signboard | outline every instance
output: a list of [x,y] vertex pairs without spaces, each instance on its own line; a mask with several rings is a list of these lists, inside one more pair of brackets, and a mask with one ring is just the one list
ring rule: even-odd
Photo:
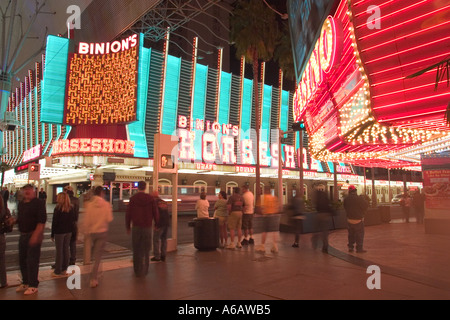
[[42,146],[39,144],[34,147],[30,149],[25,151],[23,154],[23,158],[22,162],[24,163],[35,159],[40,157],[42,152]]
[[323,23],[330,12],[335,1],[333,0],[288,0],[287,5],[290,27],[291,38],[297,83],[299,82],[307,62],[315,46],[315,44],[320,35]]
[[134,141],[116,139],[84,138],[78,139],[68,139],[58,140],[53,143],[52,156],[60,155],[79,154],[87,155],[88,154],[92,155],[103,154],[113,155],[132,156],[134,153]]
[[139,52],[138,35],[134,34],[128,38],[110,43],[80,43],[78,53],[72,54],[69,60],[66,107],[64,117],[64,124],[73,126],[80,125],[99,125],[124,124],[136,121],[137,117],[137,103],[138,59]]

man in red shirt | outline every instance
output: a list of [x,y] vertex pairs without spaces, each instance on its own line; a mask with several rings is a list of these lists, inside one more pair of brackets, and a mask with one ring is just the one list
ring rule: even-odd
[[150,254],[152,239],[152,224],[153,220],[157,224],[159,220],[159,213],[156,201],[150,194],[146,193],[146,182],[140,181],[138,184],[138,193],[131,197],[126,213],[126,225],[127,233],[132,235],[133,261],[134,269],[136,276],[141,277],[147,275],[150,261]]

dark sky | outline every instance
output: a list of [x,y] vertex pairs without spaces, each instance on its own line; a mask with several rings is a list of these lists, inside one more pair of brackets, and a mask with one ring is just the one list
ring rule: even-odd
[[[270,61],[266,63],[266,76],[265,82],[267,85],[271,85],[278,88],[279,78],[279,68],[276,62]],[[240,60],[236,59],[235,49],[232,45],[230,52],[230,66],[232,74],[239,74],[240,70]],[[274,9],[283,14],[287,12],[286,6],[287,0],[266,0],[268,4],[272,6]],[[283,90],[295,90],[295,81],[284,79]],[[253,78],[253,70],[252,65],[248,64],[246,66],[246,73],[245,71],[246,78]]]

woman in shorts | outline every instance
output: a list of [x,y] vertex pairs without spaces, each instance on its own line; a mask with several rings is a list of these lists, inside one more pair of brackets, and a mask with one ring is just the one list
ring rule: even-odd
[[220,247],[223,248],[227,245],[228,234],[227,227],[228,214],[227,201],[227,195],[225,191],[221,191],[218,195],[219,200],[217,200],[214,206],[214,218],[218,218],[219,220],[219,227],[220,243]]

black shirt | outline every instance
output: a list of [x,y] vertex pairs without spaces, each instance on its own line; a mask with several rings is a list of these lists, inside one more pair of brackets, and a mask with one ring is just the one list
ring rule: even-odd
[[20,233],[30,233],[34,231],[39,223],[45,224],[47,219],[46,208],[45,203],[41,200],[37,198],[33,198],[30,202],[20,202],[18,208],[18,219],[17,221]]

